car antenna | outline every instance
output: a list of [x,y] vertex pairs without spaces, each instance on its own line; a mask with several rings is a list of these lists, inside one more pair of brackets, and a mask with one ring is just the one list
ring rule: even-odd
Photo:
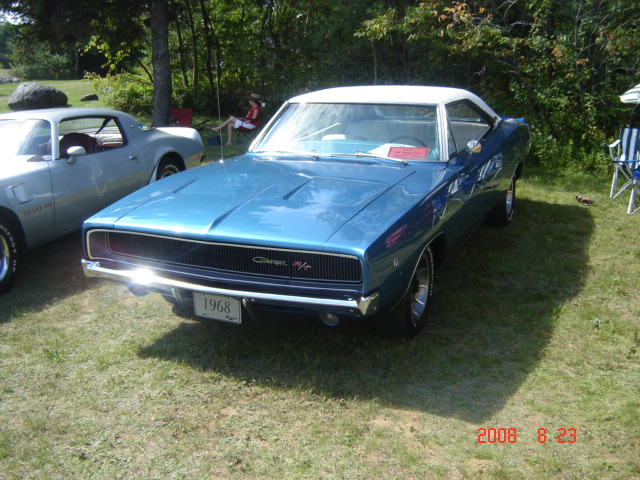
[[[217,102],[218,118],[221,118],[220,98],[219,91],[219,76],[218,71],[217,52],[214,51],[215,74],[216,78],[216,90]],[[222,143],[222,135],[220,138],[220,150],[221,154],[220,161],[224,161],[224,149]]]

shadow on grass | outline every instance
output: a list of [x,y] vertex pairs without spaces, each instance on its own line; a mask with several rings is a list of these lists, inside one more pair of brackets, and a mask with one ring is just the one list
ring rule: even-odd
[[324,327],[316,319],[305,321],[298,318],[265,318],[260,321],[248,320],[241,326],[201,321],[187,321],[152,345],[141,350],[140,355],[180,362],[201,370],[230,376],[242,381],[286,389],[306,389],[331,397],[373,399],[392,407],[418,410],[477,423],[487,419],[500,409],[535,367],[552,333],[556,310],[580,291],[587,264],[587,247],[594,225],[589,210],[578,206],[553,205],[529,200],[520,200],[518,215],[511,226],[503,229],[483,227],[439,270],[431,315],[432,323],[422,334],[412,340],[386,340],[375,335],[367,324],[350,323],[334,328]]
[[81,237],[79,231],[27,252],[20,262],[18,275],[12,289],[0,296],[0,323],[8,322],[16,311],[21,312],[37,311],[45,307],[54,301],[58,301],[89,287],[91,281],[84,276],[80,262],[82,255]]

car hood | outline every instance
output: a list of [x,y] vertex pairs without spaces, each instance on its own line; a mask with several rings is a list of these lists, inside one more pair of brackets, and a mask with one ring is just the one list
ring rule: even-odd
[[[360,216],[365,209],[378,202],[379,225],[384,225],[403,202],[416,202],[418,195],[398,186],[415,174],[415,169],[404,164],[347,162],[293,158],[258,158],[250,154],[208,165],[172,176],[131,195],[93,218],[88,223],[94,222],[96,218],[112,221],[114,228],[224,242],[241,240],[245,243],[276,246],[290,248],[310,248],[323,249],[328,241],[347,224]],[[371,230],[370,214],[358,230]],[[423,183],[422,188],[431,188]]]

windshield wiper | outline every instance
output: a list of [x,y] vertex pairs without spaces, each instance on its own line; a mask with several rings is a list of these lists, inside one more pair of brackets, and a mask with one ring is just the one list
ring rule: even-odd
[[341,157],[341,156],[345,157],[368,158],[374,159],[387,160],[396,163],[400,162],[405,165],[409,164],[403,159],[399,159],[381,155],[379,155],[367,152],[355,152],[353,153],[334,153],[330,154],[330,157]]
[[254,151],[249,153],[254,153],[274,155],[286,155],[299,156],[310,157],[316,160],[319,158],[319,155],[310,152],[294,151],[276,150],[278,151],[261,150],[257,150],[259,151]]

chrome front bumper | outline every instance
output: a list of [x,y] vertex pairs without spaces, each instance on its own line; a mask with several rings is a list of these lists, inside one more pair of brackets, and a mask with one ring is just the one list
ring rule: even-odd
[[102,266],[99,261],[89,261],[81,260],[84,273],[87,277],[103,278],[125,283],[132,292],[138,294],[153,292],[175,298],[178,302],[182,302],[185,292],[199,292],[234,297],[242,300],[243,304],[249,306],[253,303],[259,302],[277,305],[295,305],[317,311],[329,311],[337,314],[344,313],[360,316],[375,313],[378,297],[377,293],[367,297],[344,299],[326,298],[279,294],[241,290],[237,290],[206,286],[162,277],[147,269],[127,270],[108,269]]

